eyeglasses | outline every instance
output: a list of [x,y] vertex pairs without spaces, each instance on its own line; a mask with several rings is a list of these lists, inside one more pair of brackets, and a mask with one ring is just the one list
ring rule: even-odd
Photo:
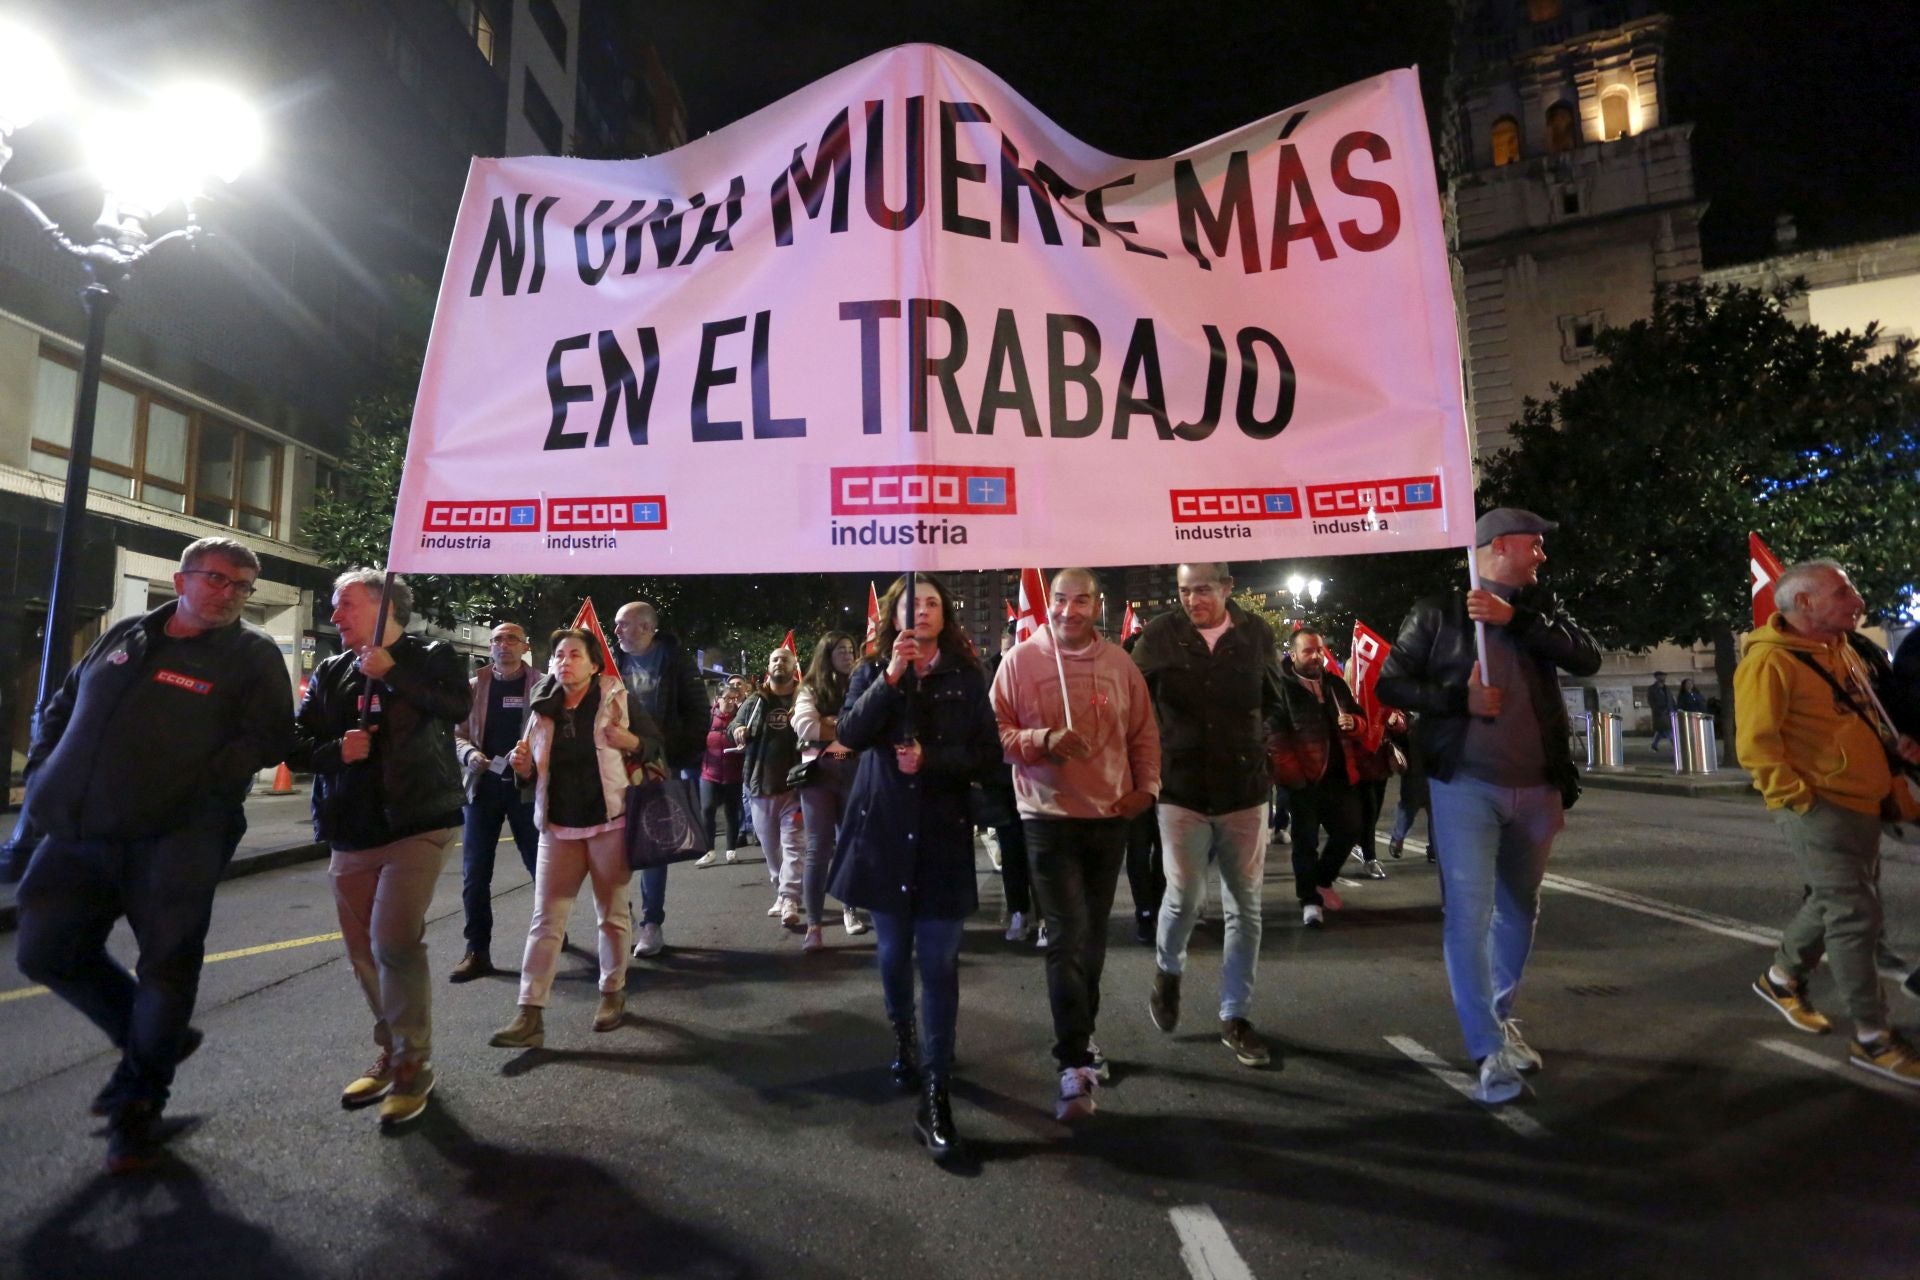
[[251,597],[258,589],[253,581],[236,579],[218,571],[200,570],[182,570],[181,574],[203,576],[207,581],[207,585],[216,592],[229,590],[233,590],[243,597]]

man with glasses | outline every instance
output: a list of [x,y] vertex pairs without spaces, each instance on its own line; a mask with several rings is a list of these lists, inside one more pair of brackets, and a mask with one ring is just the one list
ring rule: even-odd
[[[177,1064],[198,1048],[202,1034],[190,1025],[215,889],[246,825],[241,803],[256,771],[285,759],[291,740],[293,701],[285,659],[273,638],[240,620],[260,568],[255,552],[237,542],[216,536],[188,545],[173,579],[177,600],[111,626],[71,671],[39,716],[27,760],[25,805],[4,864],[5,878],[21,880],[17,950],[18,967],[94,1021],[122,1053],[114,1073],[91,1107],[109,1120],[108,1169],[127,1173],[152,1166],[164,1135],[159,1123]],[[119,917],[127,917],[140,955],[132,973],[108,953],[105,943]]]
[[503,823],[510,826],[519,855],[530,876],[534,874],[538,839],[531,796],[523,794],[508,759],[523,730],[531,673],[525,661],[530,647],[522,626],[505,621],[495,626],[490,637],[491,662],[470,679],[474,705],[455,731],[455,749],[465,771],[467,803],[464,810],[462,895],[465,920],[466,953],[449,975],[449,981],[460,984],[495,972],[490,953],[492,925],[491,890],[498,840]]
[[1224,563],[1181,564],[1175,571],[1181,610],[1159,616],[1146,626],[1132,654],[1151,692],[1160,734],[1162,782],[1157,815],[1168,883],[1156,929],[1157,967],[1148,999],[1149,1015],[1160,1032],[1173,1033],[1179,1020],[1181,983],[1190,939],[1204,900],[1207,871],[1217,867],[1226,926],[1219,1012],[1221,1040],[1245,1067],[1267,1066],[1271,1055],[1248,1019],[1261,936],[1270,780],[1263,740],[1279,714],[1283,694],[1274,636],[1265,621],[1230,602],[1232,579]]

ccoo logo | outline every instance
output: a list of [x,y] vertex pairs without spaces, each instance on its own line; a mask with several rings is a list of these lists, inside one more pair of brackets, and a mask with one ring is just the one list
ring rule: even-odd
[[1009,467],[908,464],[900,465],[831,468],[831,513],[837,516],[867,516],[921,514],[951,516],[1011,515],[1017,512],[1015,470]]

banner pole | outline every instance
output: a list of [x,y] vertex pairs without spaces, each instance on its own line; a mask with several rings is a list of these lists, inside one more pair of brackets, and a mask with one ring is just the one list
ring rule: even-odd
[[[1474,623],[1477,656],[1483,684],[1487,679],[1490,671],[1487,656],[1486,626],[1482,620]],[[1471,590],[1482,590],[1481,580],[1477,564],[1477,549],[1469,549],[1468,572]]]
[[1064,669],[1064,663],[1057,636],[1052,623],[1050,609],[1043,608],[1043,614],[1050,644],[1055,656],[1056,668],[1062,694],[1062,704],[1066,722],[1065,727],[1068,731],[1073,731],[1074,727],[1071,705]]
[[[383,647],[382,642],[389,614],[389,594],[396,574],[389,569],[384,575],[373,638],[373,647]],[[365,733],[369,727],[373,701],[373,677],[366,675],[358,728]]]

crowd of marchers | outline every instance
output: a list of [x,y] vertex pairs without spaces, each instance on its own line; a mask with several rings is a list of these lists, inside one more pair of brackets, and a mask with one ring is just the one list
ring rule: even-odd
[[[1550,850],[1580,792],[1560,680],[1595,673],[1600,651],[1538,579],[1553,521],[1503,507],[1477,521],[1473,585],[1414,605],[1365,704],[1329,666],[1325,639],[1308,627],[1282,637],[1236,603],[1225,563],[1178,565],[1179,605],[1118,644],[1101,636],[1098,575],[1071,567],[1052,576],[1044,626],[982,663],[938,577],[906,574],[885,592],[870,636],[823,635],[806,666],[781,647],[759,678],[727,677],[716,691],[647,601],[618,610],[613,648],[588,630],[556,630],[537,668],[523,627],[501,621],[477,674],[448,646],[412,632],[406,581],[370,568],[341,574],[331,600],[343,650],[314,670],[296,710],[279,647],[241,617],[260,565],[243,543],[208,537],[185,549],[168,604],[106,628],[36,718],[23,809],[0,871],[19,882],[18,966],[96,1023],[121,1055],[92,1108],[107,1119],[109,1169],[137,1172],[164,1158],[163,1112],[177,1068],[204,1040],[191,1020],[215,889],[245,828],[242,801],[256,771],[281,761],[313,774],[313,827],[325,845],[346,955],[372,1019],[373,1058],[340,1095],[395,1128],[421,1116],[436,1085],[425,915],[456,839],[463,859],[464,954],[448,976],[459,984],[494,971],[492,878],[504,827],[534,882],[515,1002],[493,1045],[538,1049],[575,898],[590,889],[600,981],[593,1033],[624,1026],[629,970],[665,948],[667,869],[648,863],[633,922],[632,796],[664,793],[705,826],[696,868],[734,863],[749,839],[761,845],[777,918],[810,954],[825,946],[829,898],[847,934],[873,933],[895,1085],[917,1097],[911,1129],[937,1161],[961,1149],[950,1090],[962,1001],[958,960],[964,923],[977,912],[981,841],[1003,875],[1010,942],[1040,925],[1060,1121],[1089,1116],[1110,1069],[1096,1041],[1110,916],[1123,869],[1133,890],[1136,936],[1156,953],[1146,1012],[1162,1033],[1181,1024],[1189,942],[1215,875],[1225,930],[1217,1023],[1220,1044],[1249,1069],[1273,1060],[1252,1019],[1269,848],[1289,842],[1301,925],[1321,928],[1342,905],[1335,881],[1348,858],[1382,878],[1375,833],[1391,773],[1403,774],[1388,852],[1396,859],[1422,806],[1443,893],[1442,957],[1478,1100],[1493,1107],[1523,1098],[1544,1061],[1515,1018]],[[1851,1025],[1850,1063],[1905,1084],[1920,1084],[1920,1056],[1891,1025],[1881,977],[1906,967],[1884,948],[1878,878],[1882,826],[1920,817],[1910,770],[1920,757],[1920,649],[1910,640],[1893,660],[1857,632],[1865,606],[1837,562],[1794,564],[1776,580],[1777,612],[1744,639],[1735,685],[1739,756],[1784,834],[1806,895],[1754,992],[1802,1033],[1831,1031],[1809,990],[1823,956]],[[122,916],[139,944],[131,972],[105,949]]]

